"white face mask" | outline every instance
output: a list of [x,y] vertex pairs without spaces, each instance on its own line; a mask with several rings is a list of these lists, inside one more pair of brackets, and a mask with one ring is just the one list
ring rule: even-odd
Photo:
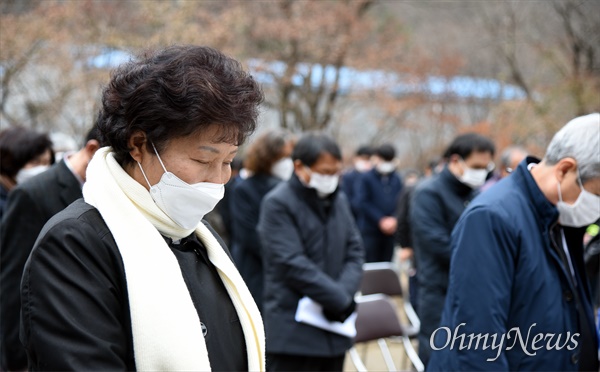
[[154,148],[161,165],[165,171],[157,185],[151,186],[139,162],[138,164],[146,181],[150,187],[150,193],[152,198],[160,209],[172,219],[176,224],[185,229],[193,229],[198,225],[206,214],[213,210],[216,205],[224,196],[224,184],[220,184],[204,182],[198,183],[191,185],[183,181],[172,173],[167,171],[162,161],[155,148]]
[[474,189],[480,187],[485,183],[487,176],[489,172],[487,169],[474,169],[467,166],[463,160],[464,171],[463,175],[459,179],[462,183]]
[[355,169],[359,172],[363,173],[369,171],[372,167],[372,165],[370,161],[361,159],[355,162]]
[[281,159],[273,164],[271,171],[272,175],[285,181],[289,179],[293,173],[294,169],[294,164],[291,158],[287,157]]
[[28,168],[24,168],[19,171],[16,176],[15,179],[17,183],[18,184],[22,183],[31,178],[39,174],[40,174],[49,169],[49,165],[40,165]]
[[394,162],[380,162],[382,163],[378,163],[376,167],[378,172],[382,174],[387,174],[392,173],[396,168],[396,164],[395,166]]
[[326,197],[331,194],[337,189],[339,181],[339,175],[326,175],[310,171],[310,168],[307,167],[311,173],[311,177],[309,182],[308,187],[316,190],[318,195],[322,198]]
[[600,196],[595,195],[584,189],[578,172],[577,177],[581,192],[574,204],[568,204],[563,202],[561,193],[560,182],[557,181],[559,197],[559,200],[556,206],[559,212],[559,223],[564,226],[573,227],[585,227],[597,221],[600,217]]

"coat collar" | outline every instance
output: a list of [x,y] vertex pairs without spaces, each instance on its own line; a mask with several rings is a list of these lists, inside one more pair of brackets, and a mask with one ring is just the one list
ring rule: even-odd
[[291,178],[287,181],[292,189],[299,197],[303,201],[324,221],[328,218],[328,212],[330,208],[337,196],[339,188],[326,198],[320,198],[317,194],[316,190],[306,187],[300,180],[294,172]]
[[528,169],[528,164],[536,164],[540,162],[540,160],[534,157],[529,156],[521,162],[515,171],[511,176],[518,187],[525,192],[533,206],[537,219],[544,227],[549,228],[555,223],[557,222],[559,215],[557,208],[550,202],[542,192]]
[[55,165],[57,168],[57,178],[58,182],[61,186],[61,190],[60,192],[61,198],[67,205],[71,203],[73,199],[73,195],[81,195],[81,186],[79,182],[73,173],[66,164],[63,158],[59,163]]
[[475,191],[471,187],[466,185],[459,180],[449,169],[447,165],[446,165],[439,175],[440,179],[447,185],[449,185],[454,192],[462,197],[466,197]]

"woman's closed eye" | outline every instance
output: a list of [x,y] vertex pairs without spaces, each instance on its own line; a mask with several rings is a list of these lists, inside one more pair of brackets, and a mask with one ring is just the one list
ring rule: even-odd
[[211,164],[214,161],[207,160],[197,159],[193,159],[192,157],[192,160],[198,163],[205,165]]

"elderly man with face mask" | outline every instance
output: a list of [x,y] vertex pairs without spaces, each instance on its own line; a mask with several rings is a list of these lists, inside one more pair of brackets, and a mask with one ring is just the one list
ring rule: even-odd
[[[598,344],[589,289],[583,266],[583,237],[586,226],[596,221],[600,216],[600,115],[596,113],[576,118],[566,124],[553,138],[542,161],[529,157],[522,161],[512,175],[499,182],[492,191],[481,194],[463,214],[452,235],[452,255],[449,287],[440,329],[430,339],[434,351],[429,366],[430,370],[598,370]],[[449,336],[454,347],[447,342]]]

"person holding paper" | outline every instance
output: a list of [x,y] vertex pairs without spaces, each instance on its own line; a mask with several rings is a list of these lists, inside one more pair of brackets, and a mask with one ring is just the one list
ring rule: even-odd
[[262,253],[265,276],[263,311],[267,343],[267,370],[276,371],[300,370],[305,371],[342,371],[345,353],[352,345],[352,340],[341,326],[351,316],[355,309],[354,295],[359,287],[364,259],[364,248],[347,199],[343,193],[338,191],[339,176],[342,166],[340,149],[333,139],[323,134],[310,133],[303,136],[293,149],[294,173],[288,181],[280,183],[263,200],[257,230],[262,243]]

